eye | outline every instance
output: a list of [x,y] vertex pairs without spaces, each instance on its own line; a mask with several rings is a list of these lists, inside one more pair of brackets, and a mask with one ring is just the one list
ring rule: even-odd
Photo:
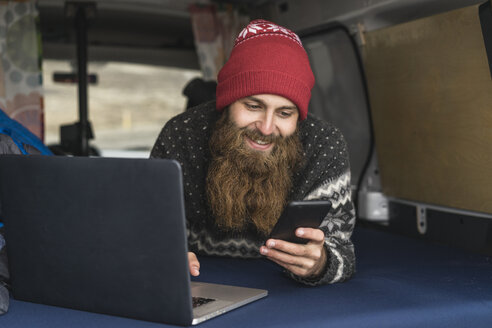
[[280,111],[279,114],[280,117],[283,118],[288,118],[292,116],[293,114],[293,112],[291,111]]
[[261,109],[261,106],[255,103],[245,103],[245,105],[248,109],[253,111]]

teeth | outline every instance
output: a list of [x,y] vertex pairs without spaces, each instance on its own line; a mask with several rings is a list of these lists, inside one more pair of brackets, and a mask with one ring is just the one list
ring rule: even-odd
[[261,145],[265,145],[270,143],[269,142],[260,140],[255,140],[256,143]]

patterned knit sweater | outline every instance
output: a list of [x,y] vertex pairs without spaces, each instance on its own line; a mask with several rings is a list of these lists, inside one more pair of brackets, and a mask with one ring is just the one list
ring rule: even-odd
[[[344,281],[351,277],[355,269],[355,260],[353,244],[350,239],[355,222],[354,206],[351,200],[350,173],[347,146],[340,131],[332,125],[308,115],[307,119],[299,123],[300,136],[304,152],[304,166],[293,176],[293,185],[288,201],[326,199],[332,201],[332,207],[320,227],[325,232],[325,246],[328,257],[327,264],[322,274],[314,279],[299,277],[287,272],[293,279],[308,285],[316,285]],[[205,188],[205,181],[211,156],[208,144],[215,123],[221,114],[215,110],[215,102],[209,102],[188,110],[170,120],[163,128],[151,152],[151,158],[165,158],[177,160],[182,165],[186,208],[189,250],[198,254],[250,258],[261,257],[259,250],[266,240],[251,227],[240,232],[220,231],[215,224],[207,203]]]

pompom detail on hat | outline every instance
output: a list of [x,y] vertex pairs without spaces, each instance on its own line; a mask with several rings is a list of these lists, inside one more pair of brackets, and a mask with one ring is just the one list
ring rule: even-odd
[[265,20],[254,20],[239,33],[228,61],[218,74],[217,96],[216,108],[221,110],[239,99],[256,94],[274,94],[282,96],[292,101],[299,110],[299,120],[306,119],[311,94],[311,90],[314,85],[314,78],[307,55],[298,36],[290,30]]

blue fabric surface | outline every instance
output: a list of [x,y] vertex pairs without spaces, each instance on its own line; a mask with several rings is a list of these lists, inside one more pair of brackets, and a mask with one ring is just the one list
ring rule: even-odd
[[42,142],[37,136],[32,133],[25,127],[21,124],[15,120],[11,118],[0,109],[0,133],[10,136],[19,149],[23,154],[27,154],[27,152],[23,145],[23,144],[30,145],[38,150],[41,154],[46,155],[54,155]]
[[[469,253],[375,230],[357,227],[354,238],[358,263],[357,272],[353,279],[345,283],[318,287],[305,287],[287,278],[278,266],[266,260],[241,260],[217,258],[201,258],[201,272],[200,281],[215,282],[269,289],[268,297],[201,324],[200,327],[377,327],[492,327],[492,258]],[[16,328],[23,327],[164,327],[165,325],[29,303],[13,300],[8,314],[0,317],[0,327]]]

